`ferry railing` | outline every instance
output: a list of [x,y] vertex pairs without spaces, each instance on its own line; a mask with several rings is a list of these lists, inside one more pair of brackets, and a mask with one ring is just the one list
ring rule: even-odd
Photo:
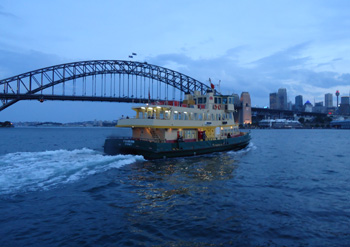
[[[156,139],[150,138],[137,138],[121,136],[110,136],[107,138],[113,138],[125,140],[133,140],[137,141],[137,140],[150,142],[159,143],[167,143],[167,140]],[[209,138],[205,138],[205,140],[200,139],[196,141],[210,141],[221,140],[225,140],[230,139],[225,136],[221,136],[219,137]],[[240,134],[232,136],[231,138],[237,137],[245,135],[245,133],[241,132]],[[185,140],[178,139],[180,140],[176,140],[176,142],[186,142],[186,138]]]

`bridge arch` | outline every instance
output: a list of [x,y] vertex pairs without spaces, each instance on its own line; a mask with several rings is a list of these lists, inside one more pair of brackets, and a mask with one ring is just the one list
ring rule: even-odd
[[[176,94],[189,92],[192,93],[197,90],[203,93],[210,88],[203,83],[191,77],[176,71],[159,66],[142,62],[119,60],[91,60],[62,64],[39,69],[0,80],[0,88],[4,88],[0,93],[0,98],[2,102],[0,106],[0,111],[8,107],[21,100],[65,100],[88,101],[133,102],[144,102],[158,100],[174,100]],[[170,92],[169,87],[173,88],[172,98],[169,97]],[[97,76],[101,76],[101,80],[98,80]]]

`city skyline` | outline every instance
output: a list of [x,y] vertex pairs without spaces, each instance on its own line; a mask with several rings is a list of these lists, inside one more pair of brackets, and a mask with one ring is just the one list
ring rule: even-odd
[[[248,2],[223,0],[219,2],[205,1],[156,1],[146,2],[138,0],[124,1],[73,1],[63,0],[59,2],[39,0],[29,2],[22,0],[15,1],[5,0],[0,3],[0,20],[4,25],[0,25],[0,79],[46,67],[69,62],[103,59],[144,61],[177,71],[209,84],[208,77],[212,78],[213,83],[220,84],[221,93],[226,94],[250,92],[252,106],[269,106],[269,93],[279,88],[286,88],[290,102],[297,94],[313,102],[323,101],[325,93],[333,93],[338,89],[343,97],[350,91],[350,48],[348,44],[350,33],[343,31],[349,29],[349,23],[342,21],[350,18],[350,2],[345,0],[333,2],[327,1],[272,1],[264,2],[256,0]],[[96,118],[110,120],[114,119],[123,114],[131,114],[130,104],[67,102],[46,102],[42,104],[36,101],[22,101],[0,112],[0,121],[62,121],[66,122],[87,120]],[[138,54],[132,58],[128,57],[134,52]],[[83,24],[77,28],[78,22]]]
[[[277,94],[276,92],[270,93],[269,98],[269,108],[273,110],[287,110],[297,112],[305,112],[326,113],[331,115],[336,114],[347,116],[350,115],[350,95],[341,96],[339,91],[337,90],[335,94],[330,93],[326,93],[323,100],[318,102],[314,101],[312,104],[310,100],[303,98],[303,95],[299,95],[295,96],[294,105],[292,101],[288,101],[287,107],[286,105],[287,91],[285,88],[279,88]],[[335,99],[336,97],[337,102],[335,105],[333,104]],[[339,102],[339,98],[340,95],[340,103]]]
[[[308,101],[314,105],[316,103],[321,103],[326,107],[332,107],[337,106],[336,101],[336,92],[340,92],[337,90],[334,94],[332,93],[325,93],[323,96],[323,100],[321,99],[317,101],[316,101],[314,97],[313,101],[309,99],[305,99],[302,95],[296,95],[294,98],[294,104],[292,99],[290,98],[293,96],[287,96],[287,103],[292,101],[293,105],[297,105],[300,106],[300,102],[302,102],[302,105],[306,102]],[[269,102],[269,108],[274,109],[282,109],[284,108],[280,106],[282,105],[277,106],[278,99],[277,99],[279,94],[275,92],[271,92],[273,93],[270,93]],[[350,97],[350,91],[348,95],[340,94],[339,96],[339,100],[343,97]],[[280,91],[281,89],[285,90],[285,88],[281,88],[277,90]],[[274,97],[276,97],[277,101],[274,101]],[[285,94],[288,95],[286,90]],[[271,102],[273,106],[272,108],[271,106]],[[285,107],[284,107],[285,110],[287,108]]]

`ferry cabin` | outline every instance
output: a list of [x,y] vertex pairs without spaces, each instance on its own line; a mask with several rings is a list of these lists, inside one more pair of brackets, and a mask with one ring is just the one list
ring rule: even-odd
[[194,95],[188,94],[185,95],[185,99],[181,104],[177,101],[159,102],[151,105],[147,105],[133,108],[136,112],[136,118],[120,119],[116,127],[132,127],[132,138],[138,140],[147,140],[153,142],[176,142],[180,141],[189,142],[230,138],[240,135],[239,127],[234,121],[234,104],[233,96],[214,95],[213,91],[209,90],[205,95],[201,95],[197,90]]

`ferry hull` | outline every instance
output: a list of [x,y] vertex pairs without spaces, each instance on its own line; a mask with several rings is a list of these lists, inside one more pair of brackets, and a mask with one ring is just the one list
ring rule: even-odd
[[104,146],[104,152],[109,155],[126,154],[142,155],[147,159],[155,159],[168,158],[198,155],[224,151],[234,150],[235,151],[245,148],[249,143],[251,138],[249,133],[244,133],[243,135],[236,137],[226,139],[202,141],[190,142],[162,143],[152,142],[140,140],[116,138],[106,138]]

